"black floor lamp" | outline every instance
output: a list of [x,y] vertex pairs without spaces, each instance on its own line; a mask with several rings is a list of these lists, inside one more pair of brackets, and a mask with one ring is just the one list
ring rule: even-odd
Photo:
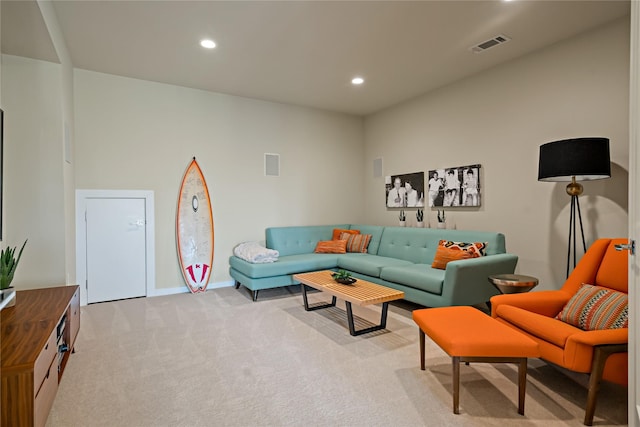
[[576,267],[576,211],[580,226],[583,248],[586,253],[586,245],[579,202],[579,196],[583,191],[583,187],[578,181],[593,180],[611,177],[610,166],[609,139],[603,138],[590,137],[561,140],[547,143],[540,146],[538,181],[564,182],[570,181],[566,188],[566,192],[571,196],[571,205],[569,229],[569,237],[567,255],[567,278],[569,273],[572,243],[573,245],[573,267]]

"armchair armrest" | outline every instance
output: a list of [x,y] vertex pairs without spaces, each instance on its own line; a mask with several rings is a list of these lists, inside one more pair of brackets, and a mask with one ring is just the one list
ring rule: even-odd
[[614,329],[587,331],[582,331],[568,337],[564,351],[564,357],[565,367],[580,372],[591,372],[594,354],[594,349],[600,346],[609,347],[604,349],[606,353],[610,354],[620,352],[626,352],[628,347],[628,328],[622,328],[620,329]]
[[492,317],[496,318],[496,310],[499,305],[510,305],[532,312],[550,317],[555,317],[569,300],[572,296],[563,291],[534,291],[534,292],[514,294],[497,295],[491,298]]
[[573,335],[568,338],[567,344],[572,341],[582,344],[593,346],[623,344],[628,344],[628,328],[621,328],[617,329],[611,329],[587,331]]
[[510,274],[514,272],[518,259],[516,255],[505,253],[463,260],[449,262],[446,267],[443,288],[443,297],[446,301],[450,301],[452,305],[471,305],[486,302],[499,291],[488,281],[488,276],[496,274]]

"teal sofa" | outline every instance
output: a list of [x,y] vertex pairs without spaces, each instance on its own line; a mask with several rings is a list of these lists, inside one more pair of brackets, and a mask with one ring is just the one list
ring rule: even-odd
[[[428,307],[481,304],[489,301],[490,297],[499,293],[487,280],[489,275],[514,272],[518,259],[516,255],[506,253],[504,234],[492,232],[421,228],[388,227],[354,224],[336,224],[319,226],[274,227],[266,229],[266,248],[279,250],[279,260],[273,263],[253,264],[235,256],[230,256],[230,274],[235,280],[236,288],[242,285],[251,290],[255,301],[260,290],[297,284],[292,275],[304,272],[345,269],[355,277],[403,291],[406,300]],[[367,253],[325,254],[313,253],[318,241],[331,239],[334,228],[361,230],[361,234],[372,234]],[[444,270],[431,268],[438,243],[441,239],[468,242],[487,242],[485,257],[449,262]]]

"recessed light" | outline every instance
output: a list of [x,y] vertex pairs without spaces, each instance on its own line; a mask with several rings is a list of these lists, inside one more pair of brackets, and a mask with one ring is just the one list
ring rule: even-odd
[[200,41],[200,45],[205,48],[212,49],[216,47],[216,43],[212,40],[208,39],[204,39]]
[[364,83],[364,79],[361,77],[354,77],[351,81],[352,84],[355,85],[360,85]]

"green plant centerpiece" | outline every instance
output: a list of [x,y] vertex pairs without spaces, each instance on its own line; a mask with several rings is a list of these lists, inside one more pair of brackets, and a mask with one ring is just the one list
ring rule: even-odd
[[343,284],[352,284],[356,282],[357,280],[350,275],[352,274],[342,269],[341,269],[336,272],[331,274],[333,275],[332,276],[336,282]]
[[16,247],[11,248],[7,247],[2,250],[0,254],[0,291],[9,288],[12,281],[23,251],[28,240],[25,240],[18,254],[17,259],[15,256]]

